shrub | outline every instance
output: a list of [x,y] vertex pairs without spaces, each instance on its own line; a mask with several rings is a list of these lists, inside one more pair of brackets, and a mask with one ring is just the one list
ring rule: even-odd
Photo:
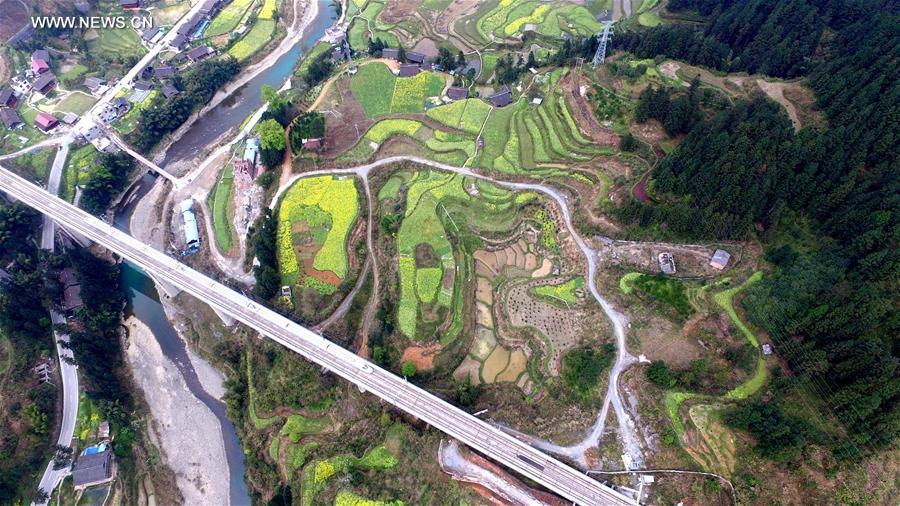
[[401,369],[401,374],[405,377],[411,377],[415,376],[417,372],[417,368],[415,364],[411,361],[407,361],[402,364]]
[[676,382],[668,365],[662,361],[654,361],[646,370],[646,376],[649,381],[662,388],[670,388],[675,386]]

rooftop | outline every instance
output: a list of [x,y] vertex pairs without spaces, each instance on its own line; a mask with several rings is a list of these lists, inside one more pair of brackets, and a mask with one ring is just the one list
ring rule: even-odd
[[401,64],[399,70],[398,77],[411,77],[416,75],[422,70],[418,64]]
[[51,73],[47,73],[40,76],[33,84],[33,88],[37,91],[42,92],[55,83],[55,75]]
[[447,93],[448,98],[455,100],[459,100],[464,99],[468,97],[468,89],[463,87],[451,86],[453,87],[448,88]]
[[105,481],[112,477],[112,455],[109,449],[105,449],[105,451],[80,456],[74,463],[72,469],[73,481],[75,487],[80,487]]

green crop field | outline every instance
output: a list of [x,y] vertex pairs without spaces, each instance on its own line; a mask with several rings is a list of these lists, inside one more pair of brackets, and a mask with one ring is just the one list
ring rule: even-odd
[[726,311],[734,324],[754,347],[759,348],[759,341],[753,333],[738,316],[733,305],[733,299],[736,294],[761,280],[763,276],[762,271],[757,271],[741,285],[718,293],[713,296],[714,301]]
[[577,302],[576,291],[582,288],[585,282],[583,277],[577,277],[557,285],[544,285],[533,288],[532,292],[536,295],[549,301],[555,304],[559,304],[561,302],[566,305],[574,304]]
[[662,275],[649,275],[643,274],[633,280],[632,286],[638,290],[661,302],[673,307],[682,318],[690,316],[694,311],[687,297],[684,284],[680,280]]
[[588,9],[580,5],[555,5],[528,0],[524,1],[502,0],[493,8],[481,14],[476,23],[476,37],[488,42],[491,34],[500,39],[518,36],[527,25],[534,25],[537,32],[550,37],[558,37],[567,32],[575,36],[584,37],[595,35],[602,30],[602,26]]
[[315,59],[318,56],[323,53],[331,50],[331,44],[324,41],[320,41],[303,56],[303,60],[301,64],[298,68],[295,74],[299,76],[305,75],[310,65]]
[[360,67],[358,73],[351,79],[351,90],[354,96],[362,105],[368,116],[373,117],[393,113],[417,113],[424,112],[426,100],[430,97],[440,97],[445,85],[445,78],[438,74],[430,72],[422,72],[413,77],[405,78],[397,78],[386,65],[379,63],[372,63]]
[[360,66],[358,71],[351,81],[351,90],[354,96],[361,104],[370,118],[390,113],[396,78],[387,66],[379,63],[374,63]]
[[441,123],[450,127],[459,129],[472,134],[478,134],[481,130],[487,116],[491,109],[491,106],[479,99],[472,98],[458,101],[443,106],[432,108],[427,111],[427,116]]
[[234,182],[233,166],[230,162],[224,170],[220,179],[216,185],[212,195],[212,205],[214,234],[216,242],[220,250],[224,252],[230,251],[233,245],[234,237],[234,233],[231,218],[233,203],[232,195]]
[[[358,214],[358,197],[355,183],[352,178],[339,178],[324,176],[299,179],[285,194],[279,208],[278,250],[279,264],[284,282],[292,282],[300,277],[300,267],[295,246],[320,246],[313,259],[313,268],[318,271],[330,272],[342,280],[347,276],[348,264],[346,246],[347,236]],[[310,282],[311,287],[325,289],[314,282]]]
[[398,312],[398,327],[410,339],[421,339],[429,336],[417,336],[419,299],[416,290],[416,284],[418,277],[414,256],[415,249],[420,244],[428,244],[440,259],[441,266],[445,269],[455,265],[451,246],[446,236],[446,232],[437,214],[440,200],[449,195],[465,199],[469,197],[462,188],[462,178],[453,175],[430,171],[417,173],[410,183],[407,193],[407,211],[397,236],[399,259],[401,294]]
[[273,19],[257,19],[249,31],[236,43],[232,47],[228,49],[228,53],[233,56],[236,60],[241,61],[250,57],[267,44],[271,39],[275,29],[276,23]]
[[123,60],[131,56],[141,56],[145,54],[146,50],[141,44],[140,39],[134,30],[130,29],[108,29],[98,30],[99,37],[87,42],[87,46],[92,55],[98,56],[103,58],[117,60]]
[[73,113],[77,115],[82,115],[90,109],[96,101],[95,97],[79,92],[71,92],[61,101],[55,106],[54,110]]
[[413,77],[396,79],[391,101],[391,113],[411,113],[424,112],[426,97],[440,97],[445,85],[445,79],[437,74],[429,72],[422,72]]
[[320,434],[327,430],[331,425],[330,421],[327,417],[315,418],[311,418],[300,415],[290,415],[287,419],[280,431],[281,434],[287,436],[292,442],[297,443],[303,436]]
[[64,81],[69,80],[74,80],[80,77],[86,73],[89,69],[85,66],[81,64],[74,64],[71,68],[60,74],[60,79]]
[[233,0],[214,17],[203,34],[207,37],[215,37],[220,35],[227,34],[236,29],[247,10],[254,2],[254,0]]
[[378,122],[369,129],[365,135],[365,138],[372,141],[380,144],[389,138],[396,135],[406,135],[410,137],[414,136],[423,125],[419,122],[414,120],[400,119],[387,119]]
[[346,490],[342,490],[336,495],[335,499],[334,506],[404,506],[403,502],[399,500],[391,501],[371,500],[355,494],[353,492]]

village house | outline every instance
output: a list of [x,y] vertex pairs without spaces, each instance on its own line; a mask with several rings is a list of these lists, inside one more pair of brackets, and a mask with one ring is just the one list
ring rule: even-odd
[[151,91],[154,87],[153,83],[147,81],[139,80],[134,83],[133,88],[139,91]]
[[19,115],[14,109],[8,108],[2,108],[0,111],[0,118],[6,128],[11,129],[15,129],[21,127],[24,123],[22,119]]
[[249,162],[255,166],[257,159],[260,149],[260,144],[258,138],[251,138],[247,140],[247,141],[243,157],[243,159]]
[[70,316],[74,315],[74,312],[83,307],[83,301],[81,297],[80,283],[64,288],[63,297],[62,310],[66,315]]
[[512,95],[510,89],[505,84],[501,89],[501,90],[494,94],[489,97],[491,104],[496,107],[503,107],[512,103]]
[[217,12],[220,6],[223,2],[220,0],[206,0],[198,12],[201,16],[210,17]]
[[412,77],[420,73],[421,69],[418,64],[401,64],[399,68],[398,77]]
[[169,46],[177,50],[181,50],[188,42],[186,35],[178,34],[169,41]]
[[35,126],[42,131],[46,133],[48,132],[57,126],[59,122],[56,117],[49,113],[45,112],[40,112],[35,119]]
[[56,79],[54,74],[48,72],[41,75],[36,79],[32,85],[32,87],[36,92],[41,94],[46,95],[52,91],[56,85]]
[[309,139],[301,139],[303,149],[312,150],[318,150],[322,148],[322,138],[311,138]]
[[406,59],[411,63],[424,64],[426,60],[426,55],[422,53],[410,51],[406,55]]
[[157,26],[145,30],[141,33],[141,37],[143,41],[149,43],[153,43],[158,34],[160,34],[160,28]]
[[46,357],[42,357],[32,369],[32,372],[39,384],[52,383],[54,367],[53,366],[53,361]]
[[105,123],[109,123],[126,114],[131,109],[131,104],[123,97],[119,97],[108,104],[103,108],[98,115],[101,120]]
[[724,250],[718,248],[714,253],[711,260],[709,265],[714,268],[718,270],[724,270],[727,266],[729,262],[730,258],[730,254]]
[[120,4],[121,8],[126,9],[136,9],[140,8],[140,0],[120,0]]
[[59,277],[60,283],[64,287],[62,308],[63,312],[69,315],[83,305],[80,293],[80,285],[75,275],[74,269],[69,267],[60,271]]
[[188,37],[200,23],[201,17],[198,13],[193,16],[181,25],[179,27],[176,32],[179,35],[184,36],[186,42]]
[[102,95],[108,88],[106,80],[98,77],[87,77],[84,81],[84,86],[90,91],[92,95]]
[[165,98],[170,99],[180,94],[180,91],[174,86],[170,84],[165,84],[161,90]]
[[386,59],[397,60],[399,59],[399,50],[392,48],[384,48],[382,51],[382,57]]
[[5,88],[0,91],[0,107],[14,107],[17,103],[17,98],[11,88]]
[[50,57],[49,52],[45,49],[38,49],[33,52],[31,56],[31,71],[37,74],[41,74],[50,70]]
[[73,483],[75,490],[82,490],[88,487],[105,483],[112,481],[115,476],[116,466],[114,457],[110,448],[107,444],[100,444],[99,446],[86,448],[83,453],[73,464],[72,469]]
[[175,77],[175,69],[170,66],[165,66],[163,67],[159,67],[154,70],[154,77],[158,79],[169,79]]
[[468,89],[463,87],[452,86],[447,89],[447,97],[452,100],[460,100],[468,98],[469,93]]
[[667,275],[672,275],[676,273],[676,268],[673,255],[668,252],[663,252],[658,255],[658,260],[660,268],[663,273]]
[[199,62],[215,54],[214,50],[208,46],[203,45],[195,48],[187,52],[187,59],[193,63]]

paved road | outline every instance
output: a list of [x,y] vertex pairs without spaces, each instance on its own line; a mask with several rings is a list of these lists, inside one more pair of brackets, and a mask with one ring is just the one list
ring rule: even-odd
[[51,216],[59,223],[101,244],[136,264],[155,278],[178,287],[272,339],[442,431],[575,503],[586,505],[615,505],[636,504],[634,499],[610,488],[477,418],[457,408],[414,385],[340,347],[269,309],[259,305],[227,287],[190,268],[35,186],[24,179],[0,167],[0,189],[43,213]]
[[[149,51],[146,55],[142,58],[113,86],[95,103],[87,113],[83,115],[76,125],[76,130],[86,130],[94,121],[95,114],[99,113],[124,87],[130,83],[145,66],[154,61],[158,54],[163,50],[169,47],[168,44],[177,34],[177,29],[191,18],[204,6],[204,2],[196,2],[191,8]],[[96,124],[104,124],[98,118]]]
[[[62,446],[70,446],[73,438],[79,399],[79,388],[77,368],[74,364],[72,351],[60,345],[59,341],[68,342],[69,338],[68,334],[57,334],[54,330],[54,337],[59,363],[59,369],[62,380],[63,396],[63,416],[57,443]],[[58,194],[62,174],[69,149],[69,139],[65,139],[59,147],[51,169],[48,184],[48,190],[53,196]],[[40,480],[39,487],[47,492],[48,497],[70,471],[69,467],[57,470],[53,469],[52,459],[48,464]],[[50,251],[54,251],[55,223],[49,216],[45,215],[42,228],[41,247]],[[51,311],[51,320],[54,325],[65,323],[64,317],[55,311]],[[33,505],[44,506],[47,502],[33,503]]]

